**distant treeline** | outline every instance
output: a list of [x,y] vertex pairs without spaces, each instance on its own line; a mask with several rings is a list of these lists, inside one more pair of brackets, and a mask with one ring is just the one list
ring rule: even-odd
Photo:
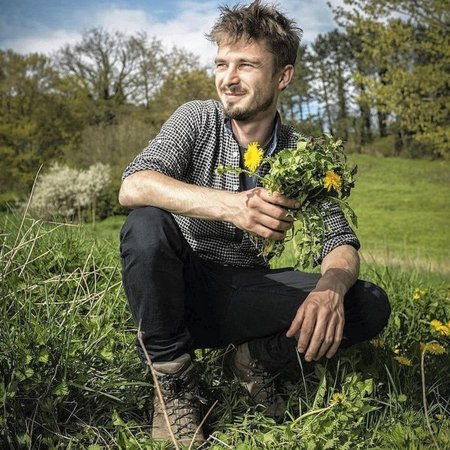
[[[0,50],[0,199],[22,198],[28,195],[39,167],[56,161],[74,168],[86,169],[97,162],[108,163],[112,169],[112,196],[120,182],[120,175],[125,166],[156,132],[177,106],[191,99],[216,98],[212,68],[203,67],[196,56],[176,48],[166,52],[158,39],[143,33],[131,36],[96,28],[86,32],[79,43],[65,46],[51,56],[39,54],[19,54],[9,50]],[[299,50],[296,75],[292,85],[284,92],[280,107],[283,117],[305,133],[330,132],[346,141],[348,150],[412,157],[449,158],[449,120],[450,26],[447,0],[344,0],[344,6],[333,10],[338,28],[317,38],[310,46],[303,45]]]

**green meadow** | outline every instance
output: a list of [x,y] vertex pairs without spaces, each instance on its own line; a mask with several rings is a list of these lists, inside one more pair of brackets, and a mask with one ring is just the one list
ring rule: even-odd
[[357,231],[362,244],[362,253],[368,262],[377,262],[397,265],[406,268],[430,269],[445,274],[450,274],[450,229],[448,225],[450,220],[450,166],[449,162],[390,158],[378,158],[366,155],[353,155],[350,161],[358,165],[359,171],[356,187],[351,198],[351,204],[359,216],[359,225]]
[[[235,449],[319,450],[324,449],[450,449],[450,271],[448,217],[450,164],[439,161],[409,160],[352,154],[351,161],[359,166],[359,174],[351,203],[359,219],[358,234],[362,244],[362,276],[379,284],[388,292],[392,305],[391,321],[378,339],[340,352],[332,360],[309,364],[300,361],[292,365],[280,379],[280,388],[289,405],[283,423],[274,423],[250,407],[237,385],[222,378],[220,351],[207,350],[197,352],[203,394],[207,401],[205,426],[210,436],[203,448],[218,450]],[[131,320],[121,283],[117,236],[125,217],[112,217],[93,226],[41,222],[16,211],[0,215],[0,315],[0,449],[169,449],[172,445],[152,442],[150,429],[152,382],[135,354],[136,327]],[[274,265],[291,264],[290,248]]]

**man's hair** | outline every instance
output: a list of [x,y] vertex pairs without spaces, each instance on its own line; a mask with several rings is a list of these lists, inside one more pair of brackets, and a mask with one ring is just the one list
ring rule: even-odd
[[221,13],[210,33],[206,35],[207,39],[219,45],[224,44],[232,44],[242,39],[252,42],[263,42],[266,47],[274,56],[274,71],[290,64],[294,65],[295,63],[302,33],[301,29],[296,25],[295,21],[288,18],[276,9],[277,5],[262,4],[260,0],[255,0],[248,7],[238,4],[231,8],[226,6],[220,7]]

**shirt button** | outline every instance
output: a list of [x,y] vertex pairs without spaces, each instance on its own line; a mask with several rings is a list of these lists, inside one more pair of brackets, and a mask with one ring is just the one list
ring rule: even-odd
[[231,156],[236,157],[239,155],[239,154],[240,153],[236,151],[232,153],[234,154]]
[[234,185],[233,188],[236,192],[237,191],[239,190],[239,185]]

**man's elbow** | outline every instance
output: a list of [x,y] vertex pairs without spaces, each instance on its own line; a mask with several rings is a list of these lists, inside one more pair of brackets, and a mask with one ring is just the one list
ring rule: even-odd
[[329,268],[333,267],[337,267],[348,268],[353,270],[359,274],[360,260],[360,256],[358,251],[354,246],[346,244],[336,247],[327,254],[323,260],[321,266],[322,273]]
[[126,178],[122,183],[119,192],[118,198],[119,204],[123,207],[127,208],[131,208],[134,206],[133,201],[133,197],[131,192],[131,188],[129,185],[129,180],[128,182]]

